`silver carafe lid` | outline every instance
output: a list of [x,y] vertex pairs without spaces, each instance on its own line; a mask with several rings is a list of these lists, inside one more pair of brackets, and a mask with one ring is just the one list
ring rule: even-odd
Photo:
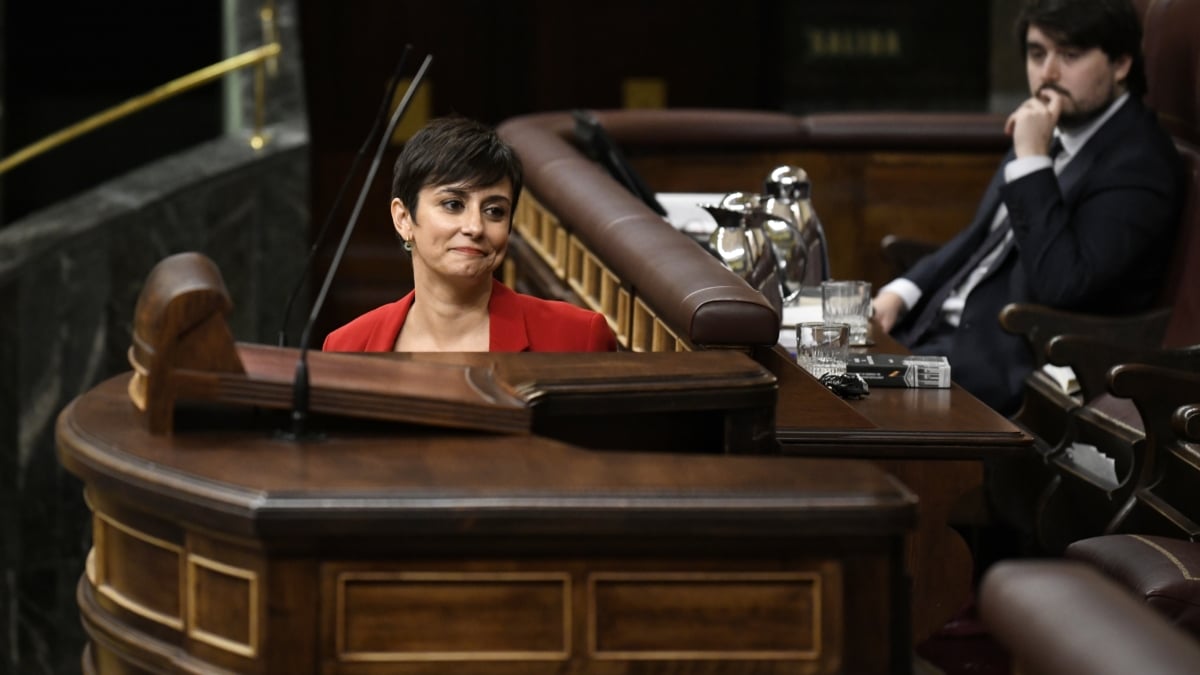
[[724,209],[741,213],[745,213],[759,209],[761,205],[762,199],[760,195],[752,193],[736,191],[725,194],[719,203],[719,207]]
[[799,167],[788,165],[782,165],[772,170],[764,182],[764,192],[766,196],[789,202],[809,199],[811,190],[811,184],[805,170]]

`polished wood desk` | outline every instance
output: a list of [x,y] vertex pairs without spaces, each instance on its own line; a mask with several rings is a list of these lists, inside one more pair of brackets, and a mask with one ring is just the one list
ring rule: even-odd
[[914,518],[915,499],[907,489],[868,462],[772,457],[586,450],[542,436],[437,430],[407,425],[326,425],[324,439],[301,442],[281,440],[247,410],[177,417],[173,434],[151,434],[130,401],[128,373],[103,383],[65,408],[58,423],[59,457],[66,468],[82,479],[94,514],[94,546],[77,594],[90,642],[84,661],[85,672],[419,673],[896,673],[909,668],[903,539]]
[[[777,434],[783,454],[797,456],[868,459],[900,480],[919,496],[918,523],[908,542],[908,565],[913,577],[912,625],[915,642],[929,637],[969,601],[974,574],[972,554],[959,533],[950,527],[954,510],[983,497],[983,460],[1030,452],[1032,438],[955,384],[949,389],[874,388],[864,400],[838,401],[842,406],[833,413],[825,391],[781,349],[761,350],[756,356],[779,380],[780,392],[776,410]],[[880,353],[907,353],[887,335],[879,336],[872,326],[873,351]]]

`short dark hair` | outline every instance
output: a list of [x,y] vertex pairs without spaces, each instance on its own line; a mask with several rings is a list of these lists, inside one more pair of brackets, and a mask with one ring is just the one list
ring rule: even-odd
[[1024,55],[1029,25],[1035,26],[1056,42],[1086,49],[1098,46],[1112,61],[1126,55],[1131,56],[1131,67],[1126,80],[1126,87],[1134,95],[1140,97],[1145,94],[1147,88],[1142,49],[1142,29],[1136,10],[1129,0],[1029,0],[1020,13],[1016,24],[1017,38],[1022,53]]
[[394,166],[391,197],[400,199],[411,213],[416,214],[419,191],[424,187],[455,184],[471,188],[490,186],[509,178],[512,185],[512,208],[510,212],[510,223],[522,188],[523,172],[521,163],[514,150],[500,139],[494,130],[476,121],[457,116],[433,119],[406,142]]

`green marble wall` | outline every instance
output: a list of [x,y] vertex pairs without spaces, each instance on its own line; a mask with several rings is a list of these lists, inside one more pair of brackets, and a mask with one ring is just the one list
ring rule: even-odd
[[[72,399],[100,381],[126,370],[134,304],[150,267],[169,254],[191,250],[204,252],[219,265],[235,305],[229,322],[237,340],[274,342],[284,304],[308,253],[309,145],[292,1],[279,2],[281,39],[286,45],[280,75],[270,81],[269,144],[257,152],[248,145],[249,124],[233,125],[228,134],[156,161],[0,228],[0,499],[0,674],[57,675],[79,672],[84,639],[74,595],[90,543],[90,518],[82,496],[82,484],[57,463],[54,439],[55,417]],[[258,2],[235,3],[238,51],[259,44]],[[237,86],[246,88],[247,74]]]

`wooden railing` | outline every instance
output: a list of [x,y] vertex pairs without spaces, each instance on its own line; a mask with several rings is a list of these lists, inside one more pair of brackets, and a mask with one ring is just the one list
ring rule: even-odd
[[533,196],[526,191],[514,216],[514,228],[536,255],[577,297],[581,304],[604,315],[622,347],[637,352],[691,351],[694,347],[668,327],[640,297],[627,285],[592,251]]

